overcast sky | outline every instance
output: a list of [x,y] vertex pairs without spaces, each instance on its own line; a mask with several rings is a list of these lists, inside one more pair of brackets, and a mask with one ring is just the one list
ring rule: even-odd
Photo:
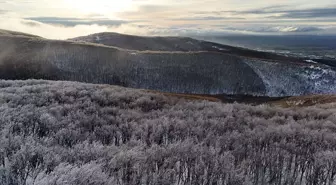
[[0,29],[5,29],[19,31],[39,35],[47,38],[62,39],[84,35],[98,32],[111,31],[131,34],[146,35],[200,35],[213,34],[217,35],[230,34],[336,34],[336,0],[330,0],[252,0],[56,0],[0,0]]

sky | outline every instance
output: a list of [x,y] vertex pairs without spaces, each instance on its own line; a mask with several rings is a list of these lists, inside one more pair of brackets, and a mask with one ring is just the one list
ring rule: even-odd
[[116,32],[128,34],[145,35],[218,35],[243,34],[272,35],[293,34],[336,35],[336,0],[330,0],[225,0],[56,0],[0,0],[0,29],[18,31],[33,34],[52,39],[66,39],[101,32]]

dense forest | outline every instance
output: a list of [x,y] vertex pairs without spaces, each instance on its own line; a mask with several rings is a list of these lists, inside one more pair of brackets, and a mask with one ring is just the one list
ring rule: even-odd
[[126,185],[130,184],[159,185],[240,185],[256,184],[269,185],[292,185],[296,184],[319,185],[330,185],[336,183],[336,106],[332,104],[297,109],[273,107],[265,105],[255,106],[240,104],[226,104],[203,101],[192,101],[115,86],[86,84],[74,82],[26,80],[28,81],[0,81],[0,185],[106,185],[111,184]]

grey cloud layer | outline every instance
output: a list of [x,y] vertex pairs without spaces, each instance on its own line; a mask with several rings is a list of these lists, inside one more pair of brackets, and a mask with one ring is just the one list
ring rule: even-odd
[[0,10],[0,14],[4,14],[9,12],[9,10],[1,9]]
[[243,20],[246,18],[238,17],[232,17],[216,16],[199,16],[195,17],[189,17],[175,18],[170,20],[180,20],[193,21],[210,20]]
[[[211,15],[216,16],[219,18],[224,14],[230,14],[236,16],[240,16],[242,17],[247,15],[248,14],[264,16],[266,18],[293,18],[297,19],[297,18],[301,19],[318,18],[336,18],[336,7],[315,8],[305,9],[291,9],[291,7],[284,5],[278,6],[271,6],[257,9],[253,9],[241,11],[230,10],[226,11],[203,11],[193,12],[193,15]],[[275,14],[281,14],[276,16],[275,15]]]
[[336,17],[336,7],[315,8],[305,9],[287,9],[291,7],[285,6],[271,6],[273,7],[268,7],[260,9],[249,10],[245,11],[233,11],[233,13],[238,14],[257,14],[262,15],[279,14],[283,14],[279,16],[273,16],[273,18],[279,17],[282,18],[321,18]]
[[314,26],[263,26],[259,27],[247,27],[243,28],[229,27],[223,28],[227,30],[238,31],[243,32],[241,31],[260,33],[300,33],[315,32],[319,31],[323,31],[324,29]]
[[327,18],[331,17],[336,18],[336,8],[318,8],[314,9],[298,10],[286,11],[288,12],[282,12],[285,14],[280,17],[289,18]]
[[29,18],[24,18],[27,20],[31,20],[43,23],[50,24],[54,24],[66,26],[86,25],[94,25],[92,24],[100,25],[113,26],[117,26],[125,23],[129,23],[128,21],[120,20],[100,19],[86,19],[74,18],[70,18],[50,17],[31,17]]
[[[335,30],[336,24],[336,7],[332,3],[325,0],[321,0],[320,7],[314,8],[312,0],[303,5],[302,0],[298,0],[301,6],[296,6],[288,2],[282,2],[285,4],[280,5],[279,1],[272,0],[265,3],[259,3],[264,0],[247,1],[245,0],[238,3],[231,0],[208,0],[207,2],[199,0],[185,0],[181,1],[173,0],[160,0],[156,1],[140,0],[133,0],[135,8],[127,11],[116,13],[115,16],[97,13],[69,14],[58,11],[66,9],[66,7],[59,7],[59,9],[49,9],[39,0],[34,1],[22,0],[0,0],[0,28],[26,32],[44,36],[50,38],[63,38],[74,37],[85,30],[85,34],[108,31],[114,31],[124,33],[147,35],[176,35],[188,33],[205,34],[229,34],[233,33],[254,34],[275,34],[279,33],[298,34],[327,34],[336,34]],[[248,6],[251,2],[256,4]],[[44,3],[50,0],[43,0]],[[100,0],[95,0],[98,4]],[[228,6],[224,6],[226,2]]]
[[[176,35],[195,34],[206,35],[245,34],[266,34],[289,33],[296,34],[323,33],[327,32],[330,34],[329,28],[325,28],[321,26],[296,25],[290,24],[280,26],[275,23],[267,26],[261,24],[231,25],[222,25],[224,24],[211,25],[211,24],[206,27],[200,23],[189,23],[160,27],[153,25],[148,24],[136,25],[130,22],[125,21],[113,20],[90,20],[74,18],[41,17],[36,18],[27,18],[20,23],[30,27],[36,27],[42,25],[42,23],[49,25],[53,25],[56,27],[59,25],[71,28],[80,25],[85,26],[98,25],[116,28],[120,26],[127,26],[122,29],[126,33],[135,34],[139,34],[133,30],[143,30],[142,34],[147,35]],[[221,20],[214,17],[205,17],[203,18],[194,18],[196,19],[188,18],[180,18],[175,20],[200,20],[198,21],[205,20],[211,20],[215,22]],[[230,18],[226,19],[221,18],[223,21],[230,20]]]

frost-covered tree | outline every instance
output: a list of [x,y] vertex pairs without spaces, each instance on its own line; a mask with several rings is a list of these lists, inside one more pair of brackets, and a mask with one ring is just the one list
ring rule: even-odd
[[136,184],[153,185],[160,184],[227,185],[252,184],[273,185],[306,184],[310,185],[321,184],[336,184],[336,152],[336,106],[332,104],[302,108],[281,108],[264,105],[256,106],[189,100],[149,93],[144,91],[113,86],[86,84],[72,82],[28,80],[26,81],[0,81],[0,185],[90,184],[94,185],[117,184],[121,185]]

